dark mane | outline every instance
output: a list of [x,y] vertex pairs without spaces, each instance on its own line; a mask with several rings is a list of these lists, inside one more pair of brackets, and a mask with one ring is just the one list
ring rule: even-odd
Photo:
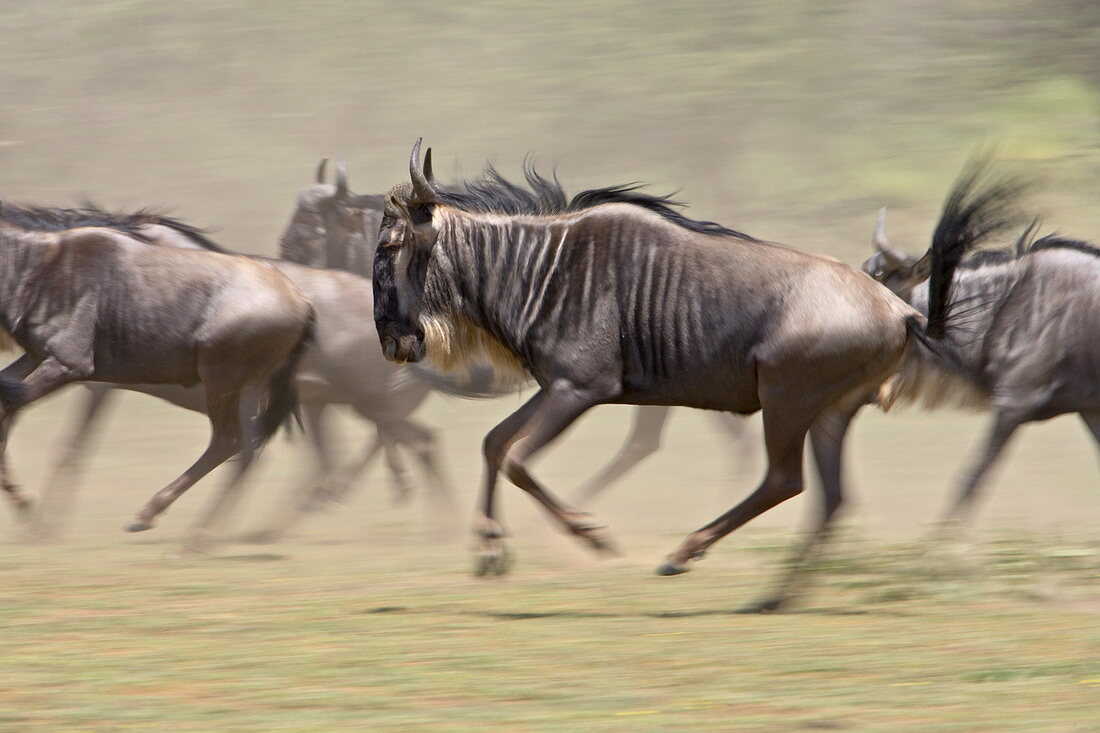
[[546,215],[578,212],[604,204],[617,203],[631,204],[646,209],[679,226],[691,231],[713,235],[730,236],[745,240],[756,241],[753,237],[713,222],[690,219],[677,210],[684,205],[667,196],[650,195],[639,191],[643,184],[635,183],[585,190],[568,199],[556,175],[548,179],[539,174],[529,161],[525,161],[523,168],[527,189],[506,179],[490,165],[478,179],[464,182],[462,189],[438,190],[438,199],[446,204],[465,211],[485,213]]
[[0,207],[0,220],[27,231],[48,232],[56,232],[85,227],[101,227],[113,229],[136,239],[147,242],[149,238],[140,232],[140,227],[147,223],[144,212],[124,215],[105,212],[93,207],[67,208],[31,207],[4,201]]
[[1055,233],[1046,236],[1034,242],[1028,250],[1028,254],[1049,249],[1070,249],[1094,256],[1100,257],[1100,248],[1089,242],[1061,237]]
[[204,230],[149,209],[140,209],[130,213],[110,212],[89,201],[85,201],[80,208],[64,208],[34,207],[6,202],[0,203],[0,220],[28,231],[58,232],[83,227],[101,227],[113,229],[140,241],[151,243],[150,237],[142,232],[142,227],[154,225],[165,226],[188,238],[203,249],[225,254],[226,250],[208,238]]

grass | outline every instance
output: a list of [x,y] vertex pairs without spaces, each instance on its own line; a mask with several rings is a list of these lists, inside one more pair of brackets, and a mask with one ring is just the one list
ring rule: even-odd
[[759,593],[781,557],[775,535],[752,533],[757,550],[708,560],[682,579],[656,579],[638,558],[576,569],[521,544],[522,568],[508,581],[477,581],[466,576],[464,552],[454,547],[425,547],[394,529],[381,539],[391,553],[368,552],[357,543],[305,542],[288,556],[231,545],[216,559],[161,560],[157,543],[138,547],[10,548],[3,560],[0,727],[11,730],[148,728],[262,730],[691,730],[1083,730],[1100,729],[1100,628],[1096,623],[1100,555],[1083,546],[1071,549],[1018,538],[988,542],[953,561],[931,547],[848,540],[837,547],[817,579],[813,595],[794,613],[765,616],[732,615],[728,611]]

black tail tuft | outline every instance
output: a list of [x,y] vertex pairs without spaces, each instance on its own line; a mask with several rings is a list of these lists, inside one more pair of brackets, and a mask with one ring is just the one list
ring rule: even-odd
[[912,315],[906,318],[906,326],[908,331],[925,350],[934,356],[947,367],[963,376],[974,384],[982,388],[987,388],[986,381],[983,374],[956,354],[945,342],[937,341],[929,332],[928,324],[921,315]]
[[267,406],[260,418],[260,427],[265,441],[271,437],[281,426],[286,425],[289,431],[296,423],[300,429],[302,424],[296,378],[298,365],[305,350],[314,340],[315,314],[311,305],[307,323],[300,341],[287,357],[276,369],[269,380],[269,393]]
[[930,250],[929,313],[926,333],[933,338],[942,338],[948,317],[953,275],[964,255],[986,239],[1015,225],[1020,217],[1015,204],[1027,187],[1027,183],[1017,176],[1010,175],[993,165],[991,156],[987,153],[978,153],[969,160],[943,205],[943,212],[934,234]]

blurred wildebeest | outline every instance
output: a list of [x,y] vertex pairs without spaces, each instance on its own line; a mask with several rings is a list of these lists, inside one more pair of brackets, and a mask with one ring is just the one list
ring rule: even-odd
[[[294,370],[313,329],[314,309],[301,291],[270,264],[228,254],[149,247],[143,227],[151,223],[143,212],[127,217],[102,216],[85,210],[28,208],[7,203],[0,206],[0,243],[4,247],[0,275],[5,296],[0,307],[0,325],[26,353],[0,373],[0,480],[18,507],[27,507],[12,483],[4,453],[11,420],[19,409],[75,380],[200,387],[212,430],[209,446],[194,464],[150,499],[127,529],[135,532],[152,528],[156,517],[187,489],[234,454],[241,454],[235,473],[245,473],[259,447],[297,408]],[[205,517],[208,521],[231,496],[227,486]],[[154,224],[185,236],[189,232],[164,218]]]
[[[608,403],[681,405],[746,414],[762,410],[768,468],[761,484],[747,499],[689,536],[657,571],[664,575],[679,574],[729,532],[803,490],[802,451],[808,431],[824,489],[824,506],[815,532],[798,552],[791,571],[775,595],[751,609],[775,609],[783,603],[800,568],[822,542],[841,499],[841,445],[852,416],[908,355],[936,347],[924,333],[925,317],[886,289],[845,264],[762,241],[716,224],[685,218],[667,198],[646,195],[633,186],[597,188],[567,199],[559,185],[527,169],[528,190],[507,182],[492,170],[459,193],[438,190],[419,164],[419,140],[410,160],[410,181],[390,189],[375,258],[375,318],[384,353],[398,363],[429,358],[439,366],[459,368],[473,351],[487,353],[496,368],[530,373],[540,391],[485,437],[486,469],[477,531],[483,542],[483,563],[499,566],[503,530],[495,518],[494,494],[498,470],[538,501],[566,530],[603,552],[612,548],[596,521],[554,498],[528,474],[527,461],[593,405]],[[947,210],[935,246],[950,250],[973,235],[967,215]],[[1011,193],[997,188],[988,196],[978,191],[992,228],[998,201]]]
[[296,208],[280,240],[280,258],[320,269],[334,269],[345,270],[368,278],[372,276],[374,248],[382,216],[382,197],[375,195],[355,195],[349,190],[346,169],[342,162],[338,164],[334,184],[325,183],[325,172],[328,160],[324,158],[319,164],[316,175],[316,182],[299,193]]
[[[948,519],[968,520],[981,483],[1016,430],[1025,423],[1044,420],[1066,413],[1078,413],[1095,440],[1100,441],[1100,321],[1100,250],[1088,243],[1051,235],[1030,243],[1037,224],[1033,223],[1018,240],[1014,250],[978,250],[959,262],[952,284],[942,345],[977,378],[963,381],[933,377],[919,359],[908,362],[886,394],[889,401],[921,401],[927,406],[991,407],[995,414],[984,445],[967,470],[946,515]],[[927,280],[936,254],[932,251],[917,259],[892,248],[885,233],[885,212],[881,210],[873,241],[877,252],[863,264],[863,270],[926,314],[929,308]]]
[[[481,384],[464,385],[421,369],[397,369],[383,358],[374,335],[363,325],[373,323],[373,298],[371,282],[347,272],[320,270],[285,261],[251,257],[247,258],[283,273],[310,301],[316,313],[312,338],[302,355],[296,378],[309,439],[317,455],[318,470],[299,494],[260,537],[268,540],[276,538],[307,512],[329,501],[338,500],[381,451],[399,483],[399,500],[409,493],[407,470],[398,458],[397,445],[410,449],[423,468],[434,491],[433,509],[438,515],[453,514],[453,500],[449,484],[438,462],[434,432],[409,417],[433,389],[466,397],[495,396],[500,393],[484,377]],[[93,384],[87,405],[43,494],[43,507],[38,529],[43,536],[55,532],[60,513],[70,502],[72,477],[96,419],[113,390],[124,389],[149,394],[194,411],[204,412],[206,406],[201,389],[159,384]],[[87,208],[84,215],[103,221],[131,221],[144,246],[170,255],[171,248],[226,252],[198,229],[174,220],[149,214],[126,216]],[[347,405],[377,427],[377,433],[358,460],[338,469],[332,461],[323,420],[324,409],[333,404]],[[204,532],[190,537],[188,548],[201,551],[212,541],[213,517],[208,518]],[[228,512],[225,504],[219,518]]]

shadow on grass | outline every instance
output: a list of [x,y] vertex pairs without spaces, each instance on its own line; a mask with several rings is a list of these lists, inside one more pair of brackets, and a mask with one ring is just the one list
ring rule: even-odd
[[[621,613],[577,610],[541,611],[458,610],[452,612],[459,615],[510,621],[553,619],[614,619],[637,618],[666,619],[694,618],[712,616],[793,615],[807,614],[833,616],[895,615],[910,615],[896,610],[873,610],[833,607],[829,608],[799,608],[773,613],[746,614],[735,609],[727,608],[674,611],[654,611],[634,613]],[[405,606],[381,606],[363,610],[362,614],[434,614],[447,613],[442,609],[426,607],[422,608],[413,608]]]
[[213,556],[206,558],[212,561],[229,562],[268,562],[281,561],[290,559],[289,555],[274,553],[250,553],[248,554],[226,555]]

